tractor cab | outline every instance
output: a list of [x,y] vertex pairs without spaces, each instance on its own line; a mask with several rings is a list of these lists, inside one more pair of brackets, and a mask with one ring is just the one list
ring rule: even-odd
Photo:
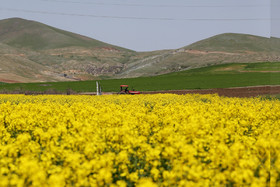
[[128,94],[129,90],[128,89],[128,85],[120,85],[120,92],[118,93],[123,94]]
[[119,94],[131,94],[132,95],[136,94],[140,94],[140,91],[133,91],[135,90],[131,91],[128,89],[128,85],[120,85],[120,90]]

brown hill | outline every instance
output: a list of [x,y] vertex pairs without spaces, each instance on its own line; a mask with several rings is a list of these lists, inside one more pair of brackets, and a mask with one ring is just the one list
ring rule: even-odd
[[150,76],[217,64],[239,62],[253,62],[280,61],[280,38],[267,38],[250,35],[240,34],[221,34],[195,43],[179,49],[147,52],[136,52],[76,34],[62,30],[36,22],[17,18],[0,20],[0,82],[33,82],[56,81],[88,80],[93,79],[134,77],[143,76]]
[[74,80],[93,79],[100,75],[107,76],[111,76],[123,69],[123,65],[134,52],[133,51],[109,44],[83,36],[58,29],[37,22],[16,18],[0,20],[0,78],[11,81],[26,82],[51,81],[61,81]]
[[153,52],[140,59],[129,64],[119,76],[121,77],[148,76],[162,74],[176,71],[180,71],[194,68],[227,63],[238,63],[245,62],[243,63],[258,62],[280,62],[280,38],[268,38],[243,34],[225,33],[227,34],[222,34],[200,41],[179,49],[173,50]]

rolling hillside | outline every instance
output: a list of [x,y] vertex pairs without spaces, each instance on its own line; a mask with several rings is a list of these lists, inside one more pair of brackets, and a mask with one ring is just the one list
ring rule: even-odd
[[275,62],[280,61],[280,38],[265,38],[256,36],[241,34],[222,34],[200,41],[179,49],[147,52],[138,52],[105,43],[100,41],[76,34],[58,29],[38,22],[16,18],[10,19],[0,20],[0,82],[42,82],[86,80],[116,78],[123,78],[145,76],[152,76],[196,68],[227,63],[268,62]]
[[133,51],[116,46],[104,43],[90,38],[51,27],[37,22],[16,18],[0,20],[0,81],[7,82],[33,82],[87,80],[95,78],[100,75],[107,76],[111,76],[122,69],[128,57],[135,53]]
[[96,47],[103,48],[101,47],[109,48],[113,48],[117,50],[127,50],[117,46],[115,46],[96,40],[83,36],[55,28],[38,22],[26,20],[19,18],[13,18],[0,21],[0,42],[8,45],[13,47],[22,48],[26,48],[34,50],[38,50],[53,49],[69,47],[75,46],[76,47],[84,47],[89,48]]
[[124,71],[120,73],[120,77],[125,77],[148,76],[161,74],[207,66],[228,63],[266,62],[280,62],[280,38],[267,38],[251,35],[227,33],[219,35],[197,42],[185,47],[176,50],[160,51],[156,54],[152,54],[147,57],[129,64]]

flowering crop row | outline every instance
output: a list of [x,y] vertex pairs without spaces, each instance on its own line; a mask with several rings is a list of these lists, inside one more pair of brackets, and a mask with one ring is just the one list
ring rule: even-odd
[[280,185],[280,101],[276,100],[269,101],[257,98],[225,98],[214,95],[178,95],[165,94],[161,95],[117,96],[44,96],[0,95],[0,186],[168,186],[275,186]]

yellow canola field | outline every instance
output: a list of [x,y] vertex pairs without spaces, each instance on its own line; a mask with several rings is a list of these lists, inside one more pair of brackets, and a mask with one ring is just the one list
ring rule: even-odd
[[226,186],[280,186],[280,136],[280,100],[266,100],[258,98],[226,98],[215,95],[183,95],[161,94],[163,95],[115,96],[35,96],[13,95],[0,95],[0,186]]

